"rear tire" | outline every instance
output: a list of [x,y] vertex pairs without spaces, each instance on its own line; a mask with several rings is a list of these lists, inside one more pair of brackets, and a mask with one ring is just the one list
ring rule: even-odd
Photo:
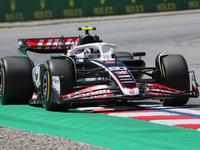
[[28,103],[28,100],[30,100],[34,91],[34,87],[32,79],[32,69],[33,67],[30,60],[29,59],[25,57],[16,56],[14,57],[6,57],[1,59],[0,62],[0,100],[2,105],[7,104],[26,103]]
[[73,92],[74,86],[74,73],[72,65],[69,61],[64,60],[60,59],[53,59],[46,61],[46,63],[44,65],[42,81],[42,102],[43,106],[46,110],[53,111],[59,111],[63,110],[67,111],[70,108],[71,104],[72,103],[63,104],[59,104],[53,101],[52,95],[52,87],[51,89],[52,81],[52,76],[57,76],[61,77],[60,79],[61,89],[60,94],[63,95]]
[[[163,74],[163,85],[164,85],[171,88],[184,91],[189,92],[190,88],[190,83],[189,78],[188,67],[186,62],[182,55],[169,55],[164,57],[163,56],[161,63],[162,70],[161,70]],[[162,104],[165,106],[182,106],[186,104],[188,102],[189,98],[184,98],[186,99],[167,99],[161,100]]]

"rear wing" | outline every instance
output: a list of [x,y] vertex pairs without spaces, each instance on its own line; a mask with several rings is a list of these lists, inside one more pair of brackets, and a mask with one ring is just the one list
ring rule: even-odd
[[70,49],[76,41],[78,42],[79,37],[63,37],[63,36],[59,38],[41,38],[23,39],[18,39],[18,41],[20,48],[18,50],[23,53],[27,53],[25,52],[28,51],[39,53],[65,53],[67,49]]

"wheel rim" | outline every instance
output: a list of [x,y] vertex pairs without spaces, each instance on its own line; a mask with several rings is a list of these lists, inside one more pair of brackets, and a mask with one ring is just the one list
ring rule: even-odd
[[0,101],[2,97],[2,93],[3,83],[3,76],[1,70],[0,71]]
[[2,103],[2,99],[4,95],[5,85],[5,79],[4,72],[3,68],[0,68],[0,100]]
[[3,79],[2,78],[2,74],[0,70],[0,92],[1,94],[2,87],[2,83]]
[[42,84],[42,93],[44,97],[43,96],[44,105],[46,102],[47,95],[48,89],[48,84],[47,77],[46,73],[43,77]]

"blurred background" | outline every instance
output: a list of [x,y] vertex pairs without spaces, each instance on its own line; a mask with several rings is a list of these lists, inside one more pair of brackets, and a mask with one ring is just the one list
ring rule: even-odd
[[196,9],[200,8],[199,0],[31,0],[0,0],[0,22],[26,21],[31,20],[54,19],[66,18],[83,17],[95,16],[116,15],[129,14],[138,13],[157,12],[170,11],[185,10],[192,9]]

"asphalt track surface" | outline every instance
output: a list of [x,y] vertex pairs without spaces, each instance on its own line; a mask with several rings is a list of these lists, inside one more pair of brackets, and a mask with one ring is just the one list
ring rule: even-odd
[[[198,141],[200,137],[199,131],[169,126],[148,122],[143,122],[122,117],[115,117],[108,115],[84,112],[80,112],[76,110],[67,113],[57,112],[48,112],[39,107],[31,107],[24,105],[18,106],[1,106],[1,125],[24,129],[37,133],[42,132],[48,134],[57,135],[96,145],[108,148],[117,149],[134,149],[132,148],[142,149],[198,149],[200,146]],[[162,51],[166,50],[171,54],[182,54],[185,58],[188,64],[190,70],[195,70],[197,80],[200,84],[200,62],[199,58],[200,54],[199,49],[200,51],[200,13],[195,14],[191,14],[142,18],[96,22],[63,24],[57,25],[35,27],[3,29],[0,29],[0,57],[15,55],[19,55],[17,50],[18,46],[17,39],[22,38],[54,37],[67,36],[76,36],[83,33],[76,31],[76,27],[87,26],[93,26],[97,27],[97,31],[91,31],[91,34],[98,34],[104,42],[108,42],[116,44],[118,47],[118,51],[124,51],[135,52],[144,51],[148,54],[143,58],[148,66],[154,66],[154,61],[157,54]],[[183,109],[200,111],[200,98],[196,99],[191,99],[187,105]],[[40,57],[34,54],[30,56],[36,63],[42,63],[49,57],[43,55]],[[159,105],[159,101],[136,101],[133,106],[148,104],[151,105]],[[15,123],[9,121],[11,118],[15,118]],[[59,132],[60,129],[66,129],[63,133]],[[54,115],[60,116],[59,117],[52,119]],[[22,113],[26,111],[27,114]]]

